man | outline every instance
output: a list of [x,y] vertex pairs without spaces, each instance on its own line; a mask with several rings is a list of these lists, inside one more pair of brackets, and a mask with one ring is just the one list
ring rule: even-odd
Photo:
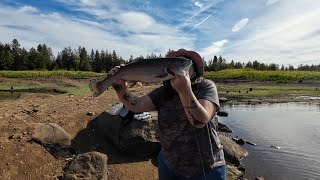
[[[158,111],[158,117],[160,141],[162,148],[158,156],[159,176],[159,180],[188,179],[196,180],[205,179],[226,179],[226,170],[224,156],[222,146],[213,125],[212,120],[216,112],[219,108],[219,103],[217,90],[215,84],[211,81],[203,78],[204,68],[203,61],[199,54],[193,51],[188,51],[180,48],[178,51],[171,51],[167,53],[166,57],[183,57],[193,60],[193,65],[183,76],[176,74],[173,79],[165,81],[162,86],[143,96],[137,96],[128,91],[124,81],[118,80],[113,86],[121,102],[130,110],[134,112],[153,111]],[[108,73],[113,76],[121,66],[117,66]]]

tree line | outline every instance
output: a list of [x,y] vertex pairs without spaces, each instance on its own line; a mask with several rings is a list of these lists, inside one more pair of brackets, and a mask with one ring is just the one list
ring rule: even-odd
[[269,64],[261,63],[256,60],[252,61],[253,62],[249,61],[247,63],[237,62],[236,63],[233,59],[229,64],[221,55],[219,57],[215,56],[214,57],[214,58],[207,61],[203,61],[205,62],[205,70],[208,71],[219,71],[225,69],[236,69],[249,68],[257,70],[262,70],[262,71],[266,70],[270,70],[274,71],[279,70],[292,70],[313,71],[320,71],[320,64],[316,65],[312,64],[313,65],[307,65],[300,64],[296,69],[295,67],[291,65],[285,66],[283,65],[279,66],[278,64],[272,63]]
[[108,52],[108,50],[100,50],[102,51],[92,49],[89,54],[84,47],[80,47],[77,49],[72,49],[69,47],[64,48],[60,53],[59,51],[56,57],[52,54],[52,49],[45,44],[39,44],[36,49],[32,47],[28,52],[25,48],[21,48],[19,43],[17,39],[15,39],[9,44],[2,44],[0,41],[0,70],[55,70],[62,69],[66,70],[83,71],[105,72],[109,70],[113,67],[122,63],[127,63],[122,57],[117,54],[115,50]]
[[[131,55],[127,61],[117,54],[115,50],[110,51],[106,50],[94,50],[92,49],[90,53],[83,47],[78,47],[78,49],[72,49],[69,47],[64,48],[60,53],[59,51],[56,57],[52,54],[52,49],[45,44],[39,44],[36,49],[32,47],[28,52],[25,48],[21,47],[17,39],[15,39],[9,44],[2,44],[0,41],[0,70],[56,70],[60,69],[80,71],[108,72],[113,67],[122,63],[126,63],[136,59]],[[205,71],[219,71],[225,69],[233,69],[250,68],[258,70],[292,70],[315,71],[320,71],[320,65],[300,65],[296,68],[291,65],[286,66],[273,63],[267,64],[258,62],[257,60],[245,63],[232,61],[230,63],[220,55],[219,57],[215,56],[211,59],[206,61],[203,57],[205,65]],[[145,56],[141,55],[136,58],[163,58],[161,54],[157,55],[152,53]]]

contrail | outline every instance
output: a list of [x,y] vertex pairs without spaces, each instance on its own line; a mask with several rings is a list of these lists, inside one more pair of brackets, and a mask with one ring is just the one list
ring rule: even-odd
[[195,29],[200,25],[205,22],[208,18],[212,16],[212,14],[211,14],[208,16],[199,23],[194,26],[193,31]]
[[184,25],[188,24],[186,23],[188,22],[192,19],[197,16],[201,13],[205,11],[215,5],[219,3],[225,1],[223,0],[216,0],[212,2],[208,5],[206,6],[205,6],[202,8],[197,12],[187,19],[183,24]]

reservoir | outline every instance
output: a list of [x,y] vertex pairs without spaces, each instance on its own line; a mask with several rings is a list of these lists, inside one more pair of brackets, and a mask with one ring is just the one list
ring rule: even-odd
[[219,121],[227,125],[233,130],[232,137],[238,136],[244,140],[258,144],[255,146],[246,144],[243,146],[250,154],[241,161],[246,166],[246,173],[245,177],[252,179],[258,176],[262,176],[266,179],[277,180],[297,180],[308,179],[312,180],[320,178],[320,105],[318,101],[311,103],[292,103],[270,104],[260,104],[256,105],[240,104],[236,103],[223,105],[221,109],[229,113],[229,117],[220,117]]

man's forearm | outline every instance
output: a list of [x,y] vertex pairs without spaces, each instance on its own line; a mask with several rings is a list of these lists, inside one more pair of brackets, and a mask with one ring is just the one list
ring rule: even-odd
[[116,86],[114,88],[120,101],[124,104],[125,107],[134,112],[137,112],[139,106],[138,99],[139,97],[133,94],[125,87],[126,88],[122,87],[121,88]]
[[190,123],[196,127],[202,127],[208,122],[209,122],[211,117],[209,116],[207,110],[199,103],[192,91],[188,93],[179,94],[180,98],[181,101]]

